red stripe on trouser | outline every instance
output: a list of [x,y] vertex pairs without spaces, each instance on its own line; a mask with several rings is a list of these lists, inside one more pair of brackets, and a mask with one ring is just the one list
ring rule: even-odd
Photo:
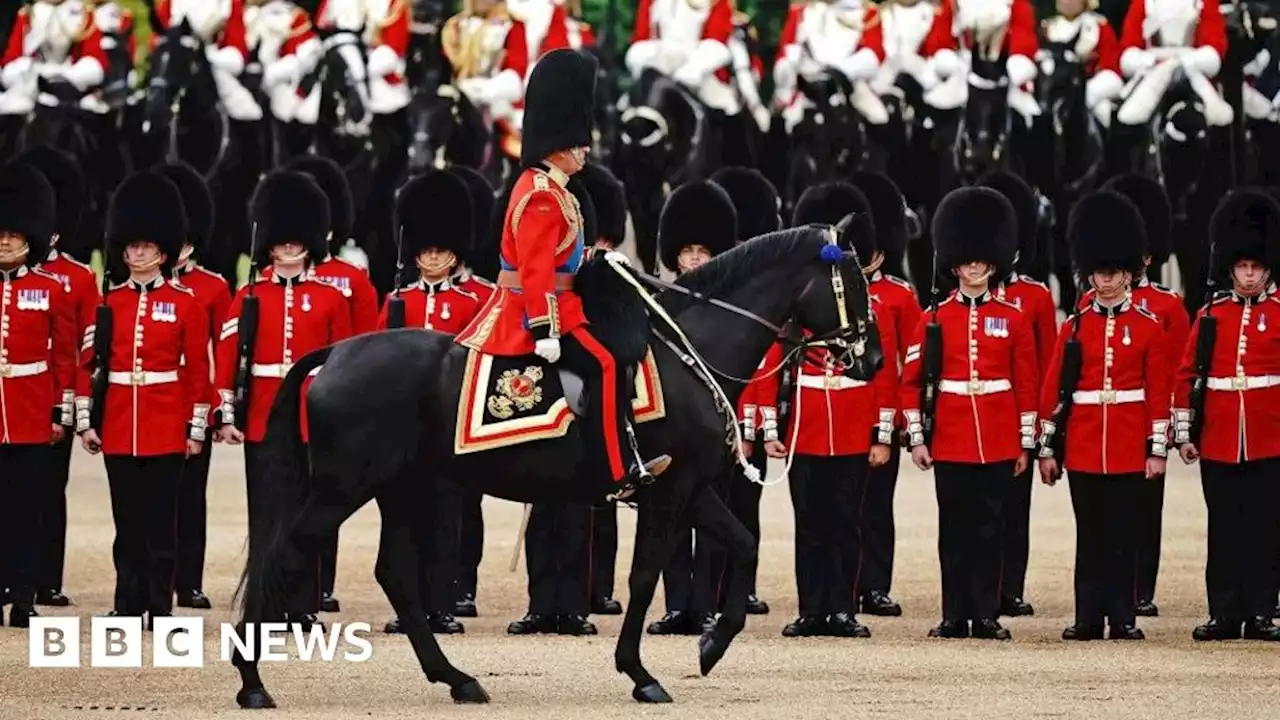
[[620,481],[627,473],[621,454],[621,442],[618,435],[617,367],[613,357],[584,327],[571,332],[572,337],[595,359],[601,368],[602,376],[601,420],[606,453],[614,481]]

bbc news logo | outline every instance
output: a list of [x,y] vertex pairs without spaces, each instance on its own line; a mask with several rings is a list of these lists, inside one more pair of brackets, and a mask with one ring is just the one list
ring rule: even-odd
[[[143,666],[144,637],[151,634],[151,666],[159,668],[204,667],[205,635],[203,617],[155,617],[153,633],[144,632],[141,617],[93,617],[89,628],[90,667],[139,668]],[[221,660],[229,663],[234,652],[266,662],[291,660],[290,649],[301,661],[346,662],[365,662],[372,656],[372,644],[367,637],[372,631],[368,623],[335,623],[325,628],[314,625],[304,632],[297,624],[271,623],[248,625],[243,638],[231,623],[220,623],[218,631]],[[81,666],[80,617],[32,617],[29,630],[29,667],[60,668]]]

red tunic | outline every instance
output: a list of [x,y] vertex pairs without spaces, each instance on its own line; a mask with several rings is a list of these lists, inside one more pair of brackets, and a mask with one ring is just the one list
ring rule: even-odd
[[[226,319],[232,296],[229,285],[224,277],[191,261],[177,272],[176,280],[193,291],[198,303],[205,313],[210,334],[208,351],[209,355],[209,367],[211,374],[215,364],[211,354],[221,328]],[[203,401],[215,405],[218,400],[216,393],[212,393]],[[212,375],[210,381],[210,390],[212,391]]]
[[[917,325],[922,311],[913,288],[906,280],[887,274],[877,272],[870,277],[869,290],[873,299],[878,301],[883,310],[892,320],[896,332],[897,344],[893,350],[899,365],[899,372],[906,355],[911,333]],[[885,347],[886,355],[891,348]]]
[[[1165,334],[1157,316],[1127,300],[1112,310],[1093,304],[1081,312],[1078,334],[1082,357],[1081,373],[1067,425],[1065,470],[1095,474],[1144,473],[1148,456],[1165,457],[1170,423],[1169,357],[1164,350]],[[1070,317],[1060,330],[1040,396],[1042,457],[1052,457],[1051,440],[1057,429],[1050,418],[1059,400],[1059,382],[1063,351],[1073,333],[1074,322]]]
[[97,276],[89,266],[79,262],[67,254],[55,251],[51,253],[50,259],[40,264],[39,269],[57,278],[69,294],[73,310],[74,331],[77,339],[82,338],[86,328],[94,323],[96,310],[101,298]]
[[[1002,47],[1009,56],[1018,55],[1034,60],[1039,48],[1039,44],[1037,31],[1038,27],[1035,10],[1030,0],[1012,0],[1008,27]],[[941,4],[941,11],[933,27],[936,29],[940,27],[953,37],[952,44],[945,46],[954,49],[958,46],[954,33],[956,21],[954,5],[955,0],[944,0]],[[972,47],[972,40],[966,39],[965,46]],[[933,39],[932,30],[928,38]],[[965,35],[970,31],[962,31]],[[927,39],[926,46],[931,43]]]
[[[422,280],[402,290],[398,296],[405,302],[405,327],[425,328],[452,335],[456,335],[472,321],[494,292],[494,285],[469,275],[461,279],[455,276],[430,285]],[[389,302],[395,296],[389,295],[376,322],[378,330],[387,329]]]
[[1039,381],[1043,382],[1053,349],[1057,330],[1056,308],[1051,292],[1047,286],[1024,275],[1014,275],[996,290],[997,297],[1013,304],[1023,311],[1031,325],[1035,346]]
[[[1176,292],[1164,286],[1150,282],[1146,277],[1140,277],[1130,293],[1134,304],[1156,316],[1160,321],[1165,334],[1164,341],[1164,350],[1169,361],[1165,364],[1169,375],[1169,386],[1172,390],[1173,374],[1177,370],[1176,359],[1180,357],[1190,330],[1190,320],[1182,297]],[[1078,309],[1083,309],[1091,303],[1095,294],[1093,290],[1089,290],[1082,299]]]
[[1226,463],[1234,463],[1280,457],[1280,299],[1273,289],[1252,301],[1226,292],[1200,311],[1186,343],[1177,372],[1174,395],[1175,444],[1189,443],[1190,394],[1196,375],[1195,354],[1201,319],[1209,311],[1217,321],[1217,332],[1204,402],[1204,421],[1198,449],[1204,459]]
[[[185,454],[187,438],[204,441],[210,405],[207,315],[191,290],[161,277],[144,286],[129,280],[109,289],[105,303],[112,309],[113,323],[108,381],[100,436],[103,454],[141,457]],[[77,381],[77,431],[89,428],[90,376],[96,366],[94,337],[96,326],[87,328],[80,352],[80,372]]]
[[744,441],[754,442],[759,430],[764,441],[780,441],[777,411],[778,379],[784,355],[782,344],[775,343],[766,354],[738,399],[738,415]]
[[[944,49],[957,50],[958,46],[956,38],[952,33],[953,18],[949,2],[942,5],[935,13],[932,25],[917,51],[921,58],[928,59],[938,51]],[[859,41],[859,47],[868,47],[874,51],[881,62],[885,60],[884,39],[884,26],[877,7],[871,6],[867,10],[864,22],[864,29]],[[783,35],[784,41],[779,43],[779,47],[785,47],[787,42],[794,42],[796,29],[792,29],[792,40],[786,41],[788,29],[784,28]],[[798,27],[801,14],[796,14],[795,21]],[[788,16],[788,26],[792,21],[792,17]],[[797,8],[793,4],[792,12]]]
[[[1199,20],[1195,26],[1191,47],[1210,47],[1217,51],[1220,58],[1225,58],[1227,47],[1227,39],[1225,19],[1220,10],[1220,0],[1201,0]],[[1122,29],[1118,56],[1128,48],[1147,49],[1153,46],[1148,41],[1149,34],[1146,30],[1146,3],[1151,0],[1137,0],[1129,5]]]
[[[218,35],[217,44],[219,48],[234,48],[239,51],[243,61],[247,61],[249,53],[248,49],[246,28],[244,22],[244,0],[231,0],[231,7],[229,15]],[[160,24],[161,28],[153,28],[150,44],[153,51],[164,30],[169,28],[171,13],[171,0],[155,0],[155,16]]]
[[[938,305],[937,317],[942,329],[942,372],[937,402],[931,455],[935,461],[982,464],[1015,460],[1021,453],[1034,449],[1038,378],[1032,329],[1025,315],[1013,305],[987,293],[974,300],[955,294]],[[923,444],[921,401],[923,340],[932,315],[924,311],[914,331],[904,365],[901,402],[911,448]]]
[[584,258],[583,220],[577,199],[567,188],[568,177],[556,168],[525,169],[514,186],[505,215],[500,250],[501,269],[497,290],[482,308],[476,318],[456,339],[459,344],[488,354],[514,356],[532,354],[535,346],[534,328],[549,337],[557,338],[587,324],[580,297],[572,290],[572,281]]
[[279,59],[294,55],[303,44],[318,37],[315,31],[309,16],[302,8],[295,6],[292,10],[292,18],[290,28],[290,34],[285,39],[278,53]]
[[[109,64],[107,57],[101,46],[102,34],[95,24],[92,12],[85,12],[85,25],[72,44],[69,53],[69,60],[74,63],[88,56],[98,62],[104,72]],[[19,11],[12,27],[4,55],[0,62],[1,67],[21,58],[31,56],[25,50],[25,38],[31,29],[30,8],[24,5]]]
[[42,271],[22,266],[10,272],[0,272],[0,444],[48,444],[52,439],[53,424],[71,425],[71,399],[65,395],[74,389],[76,353],[76,340],[71,297],[58,279]]
[[[339,257],[331,255],[315,265],[310,273],[315,280],[329,284],[338,289],[348,303],[352,333],[359,334],[374,331],[378,318],[378,293],[372,284],[367,270]],[[260,276],[269,279],[274,274],[269,266]]]

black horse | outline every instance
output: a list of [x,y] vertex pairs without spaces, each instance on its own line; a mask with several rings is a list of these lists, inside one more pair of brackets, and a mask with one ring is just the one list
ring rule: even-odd
[[[1008,103],[1009,81],[1004,69],[1004,54],[995,60],[984,58],[979,52],[973,52],[968,78],[968,96],[960,115],[950,153],[946,157],[942,175],[951,177],[958,185],[969,185],[982,175],[992,170],[1003,169],[1021,173],[1014,165],[1012,146],[1014,139],[1014,112]],[[944,185],[944,192],[952,188]]]
[[[306,583],[320,543],[369,500],[377,501],[383,522],[376,576],[400,618],[429,681],[449,684],[455,702],[487,702],[489,697],[477,681],[448,662],[431,633],[422,602],[418,556],[429,536],[432,484],[453,477],[486,494],[518,502],[589,502],[600,493],[598,475],[581,463],[585,451],[575,422],[561,438],[455,455],[453,441],[460,399],[469,352],[442,333],[412,329],[362,335],[303,358],[286,377],[272,409],[264,449],[275,462],[270,494],[250,523],[249,555],[240,588],[244,634],[254,624],[282,617],[292,589]],[[727,383],[722,398],[717,379],[690,367],[676,328],[661,317],[674,318],[706,365],[725,378],[749,378],[789,317],[818,333],[811,343],[829,346],[849,360],[851,377],[871,378],[884,361],[876,330],[868,317],[869,295],[857,258],[833,246],[834,229],[812,226],[760,236],[677,280],[681,286],[739,310],[735,311],[671,291],[664,292],[649,343],[657,363],[667,410],[664,418],[637,425],[638,444],[648,456],[666,452],[674,461],[664,475],[637,492],[638,530],[627,611],[615,655],[616,667],[634,682],[633,698],[641,702],[670,702],[670,696],[642,664],[639,651],[645,614],[678,536],[692,525],[716,537],[734,553],[735,570],[723,615],[699,643],[701,672],[710,673],[744,625],[747,583],[756,560],[752,537],[712,490],[709,481],[732,469],[730,453],[735,434],[734,405],[743,383]],[[627,283],[625,271],[598,257],[577,278],[593,328],[601,328],[621,366],[632,367],[644,354],[645,304]],[[253,658],[234,657],[243,684],[236,699],[243,708],[274,707]],[[298,432],[302,382],[309,372],[323,365],[306,395],[311,457]],[[554,389],[557,372],[532,355],[529,359]]]
[[433,168],[460,165],[479,169],[484,164],[489,135],[482,112],[452,84],[452,71],[442,51],[436,24],[428,24],[429,31],[413,36],[407,76],[414,78],[408,114],[410,136],[408,150],[408,171],[411,176],[421,175]]
[[871,157],[866,121],[852,105],[853,84],[843,72],[831,69],[815,77],[799,76],[798,89],[808,103],[800,120],[791,131],[787,151],[787,177],[782,194],[784,215],[789,216],[799,198],[808,187],[823,182],[846,179],[852,172],[865,168]]
[[182,160],[207,176],[212,174],[225,153],[228,142],[228,126],[219,106],[219,97],[211,68],[205,53],[205,44],[185,20],[165,30],[149,58],[149,69],[144,91],[126,109],[131,136],[131,147],[134,167],[147,168],[171,161]]

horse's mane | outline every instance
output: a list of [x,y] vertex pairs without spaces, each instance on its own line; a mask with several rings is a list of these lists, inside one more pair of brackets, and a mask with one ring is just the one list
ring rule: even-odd
[[[793,258],[800,257],[816,260],[827,239],[826,233],[807,226],[779,231],[759,236],[715,258],[704,265],[677,278],[676,284],[707,297],[717,297],[744,284],[766,270],[780,265],[793,264]],[[664,308],[672,315],[699,301],[681,293],[663,292],[659,299]]]

